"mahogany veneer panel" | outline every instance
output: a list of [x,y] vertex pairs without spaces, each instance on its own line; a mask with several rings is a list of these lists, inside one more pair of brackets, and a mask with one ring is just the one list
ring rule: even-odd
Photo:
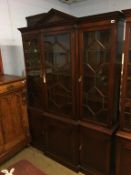
[[[111,170],[113,166],[112,156],[113,146],[113,141],[112,134],[105,133],[101,130],[94,130],[90,128],[85,127],[81,127],[80,130],[80,148],[80,157],[81,167],[82,171],[90,174],[105,175],[111,173]],[[112,164],[110,164],[111,162],[112,160]]]
[[0,162],[10,157],[20,150],[28,144],[30,139],[29,133],[28,118],[27,112],[26,93],[26,82],[23,78],[16,76],[5,75],[1,75],[0,78],[1,81],[0,86]]
[[127,132],[118,131],[116,136],[117,138],[116,143],[117,141],[116,148],[116,175],[130,175],[131,171],[131,134],[125,133]]

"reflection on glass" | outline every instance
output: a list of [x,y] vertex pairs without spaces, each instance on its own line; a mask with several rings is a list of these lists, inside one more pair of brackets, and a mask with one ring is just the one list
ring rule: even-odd
[[131,131],[131,113],[125,113],[125,125],[126,129],[130,129]]
[[127,82],[127,87],[126,94],[128,98],[131,98],[131,79],[128,79]]
[[27,77],[28,95],[29,96],[28,101],[29,105],[35,107],[39,108],[43,108],[43,101],[42,97],[41,82],[40,75],[41,69],[40,65],[40,60],[39,45],[38,40],[37,38],[24,38],[23,42],[24,46],[25,58]]
[[25,59],[27,71],[27,75],[34,76],[36,76],[40,74],[40,58],[38,44],[38,40],[36,39],[31,39],[29,40],[24,40],[24,45]]
[[65,114],[72,114],[72,82],[71,71],[70,52],[70,35],[68,34],[63,34],[59,35],[54,35],[46,36],[44,37],[45,53],[45,67],[47,84],[48,98],[48,110]]
[[105,30],[104,30],[92,32],[85,32],[83,37],[84,37],[84,63],[83,84],[83,115],[90,120],[97,121],[97,122],[106,123],[107,121],[107,112],[108,84],[109,68],[110,50],[111,46],[110,41],[110,34],[111,34],[109,29]]

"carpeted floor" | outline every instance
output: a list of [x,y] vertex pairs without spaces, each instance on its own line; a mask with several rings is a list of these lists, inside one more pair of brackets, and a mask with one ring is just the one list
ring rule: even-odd
[[27,160],[25,159],[23,159],[21,160],[16,163],[11,165],[5,169],[3,169],[0,173],[0,175],[6,175],[4,174],[8,175],[6,174],[11,175],[11,174],[16,175],[47,175],[38,168],[31,163]]
[[4,168],[6,168],[22,159],[25,159],[29,161],[33,164],[38,168],[44,172],[48,175],[84,175],[81,173],[76,173],[60,164],[45,156],[39,151],[36,149],[32,147],[28,147],[30,148],[26,148],[15,156],[6,162],[4,164],[0,165],[0,170]]

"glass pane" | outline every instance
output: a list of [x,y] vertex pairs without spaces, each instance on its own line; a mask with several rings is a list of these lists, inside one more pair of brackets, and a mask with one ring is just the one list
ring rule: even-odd
[[37,38],[27,37],[29,38],[24,38],[23,41],[24,48],[25,58],[27,77],[28,95],[28,101],[29,105],[35,107],[39,108],[43,108],[44,106],[43,107],[42,88],[42,83],[40,77],[41,68],[40,59],[40,54],[39,45],[38,36],[35,37]]
[[68,114],[71,115],[72,113],[72,75],[71,70],[70,51],[70,35],[68,34],[62,34],[60,35],[55,35],[45,36],[44,40],[45,48],[45,63],[46,79],[47,83],[48,99],[48,110],[58,113]]
[[131,100],[129,99],[127,100],[126,100],[124,112],[124,128],[130,130],[131,130]]
[[26,66],[27,70],[27,75],[33,76],[40,75],[40,56],[38,44],[38,40],[36,39],[27,39],[26,41],[26,38],[23,42],[24,47],[25,59]]
[[127,98],[131,98],[131,79],[128,78],[127,83],[127,91],[126,92]]
[[130,35],[129,46],[129,50],[131,50],[131,28],[128,30],[130,30],[129,33],[130,31]]
[[127,77],[130,78],[131,78],[131,65],[128,64],[128,65],[127,69],[128,67]]
[[131,130],[131,114],[126,114],[125,112],[125,124],[126,128]]
[[[131,31],[130,30],[129,53],[128,53],[127,87],[126,87],[126,96],[127,98],[131,98]],[[131,29],[130,29],[131,30]]]
[[107,123],[107,111],[108,91],[109,71],[110,50],[111,47],[110,36],[111,33],[109,29],[105,30],[90,32],[85,32],[83,37],[84,37],[84,62],[83,83],[83,116],[91,120],[103,123]]
[[42,109],[44,108],[44,101],[43,97],[42,93],[43,95],[43,91],[42,88],[43,90],[42,83],[42,82],[39,76],[27,76],[27,83],[28,89],[27,87],[28,91],[28,102],[30,106],[35,107]]
[[131,62],[131,48],[129,48],[129,54],[128,61],[130,65]]

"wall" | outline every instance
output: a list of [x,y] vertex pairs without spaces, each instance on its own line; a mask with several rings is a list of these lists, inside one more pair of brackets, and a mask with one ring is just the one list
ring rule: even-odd
[[23,53],[22,42],[20,33],[17,29],[17,28],[26,26],[26,22],[25,18],[26,16],[30,16],[35,14],[47,12],[49,9],[53,8],[72,14],[76,16],[85,16],[95,14],[112,11],[126,9],[131,8],[131,0],[86,0],[80,3],[76,3],[71,5],[68,5],[64,3],[61,3],[57,0],[4,0],[0,0],[0,19],[1,23],[0,28],[0,46],[2,51],[2,55],[4,67],[4,72],[8,74],[15,74],[20,75],[24,74],[25,67],[24,66],[24,58]]
[[17,28],[26,26],[26,22],[25,17],[40,13],[42,13],[46,12],[52,8],[55,8],[62,11],[69,13],[69,6],[65,4],[58,1],[51,0],[23,0],[0,0],[0,45],[2,53],[3,67],[4,65],[4,72],[7,74],[13,74],[20,75],[24,74],[25,67],[24,66],[24,60],[22,44],[21,35]]
[[116,11],[126,9],[130,9],[131,7],[131,0],[86,0],[80,3],[75,3],[71,5],[70,6],[71,13],[75,15],[76,16],[84,16],[96,14],[107,12]]

